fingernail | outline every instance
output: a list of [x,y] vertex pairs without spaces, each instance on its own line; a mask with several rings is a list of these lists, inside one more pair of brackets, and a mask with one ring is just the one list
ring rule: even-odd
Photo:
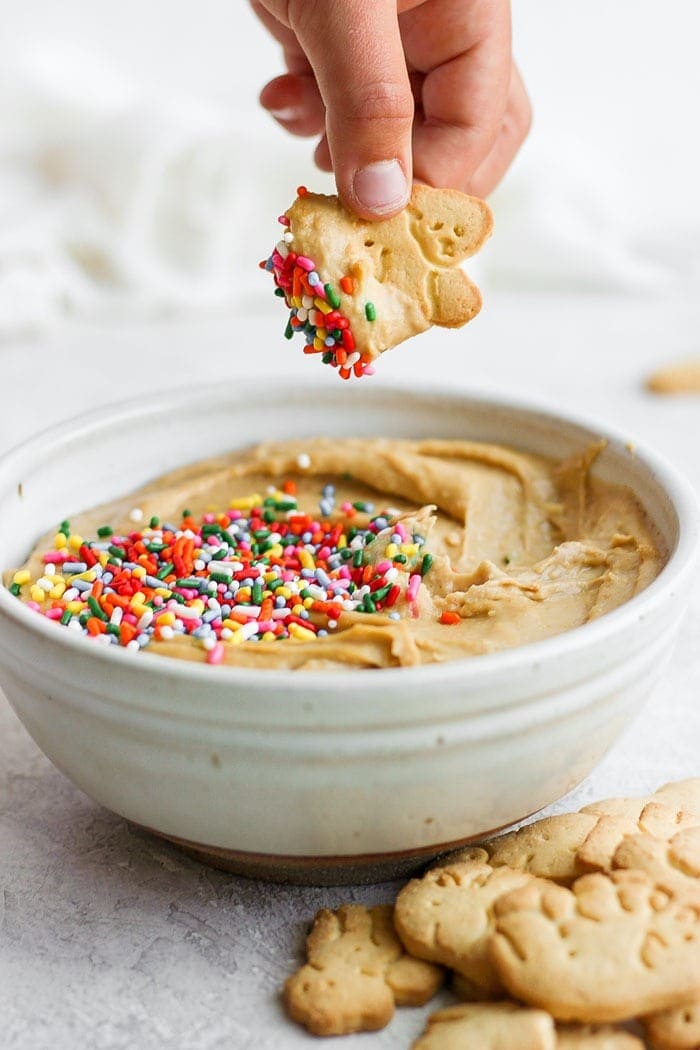
[[407,202],[409,194],[408,183],[403,169],[396,159],[373,163],[356,171],[353,181],[353,191],[358,202],[365,208],[377,214],[382,214],[396,209]]
[[276,109],[269,109],[270,114],[279,121],[286,122],[290,122],[299,119],[302,111],[297,107],[290,106]]

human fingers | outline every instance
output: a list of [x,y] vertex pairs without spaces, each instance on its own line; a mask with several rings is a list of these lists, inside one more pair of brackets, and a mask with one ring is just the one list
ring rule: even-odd
[[478,196],[488,196],[501,180],[530,130],[532,115],[529,99],[518,69],[513,62],[508,102],[499,132],[491,150],[472,175],[465,189]]
[[313,68],[326,111],[326,134],[339,194],[348,207],[364,218],[375,219],[389,216],[400,210],[408,201],[412,177],[411,134],[414,106],[399,29],[396,0],[376,0],[370,5],[364,0],[345,0],[341,3],[329,3],[325,0],[290,0],[288,7],[289,23]]
[[292,133],[303,136],[321,134],[325,126],[325,109],[313,75],[298,75],[286,74],[273,79],[263,89],[260,95],[261,105],[286,129]]
[[492,149],[499,133],[507,105],[511,66],[510,35],[510,10],[507,0],[427,0],[401,16],[401,28],[409,65],[423,76],[421,91],[422,109],[414,131],[414,171],[416,177],[432,185],[464,189]]

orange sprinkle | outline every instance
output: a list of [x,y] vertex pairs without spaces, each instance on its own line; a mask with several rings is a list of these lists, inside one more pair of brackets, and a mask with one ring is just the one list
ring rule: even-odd
[[439,618],[439,623],[446,625],[454,625],[460,622],[461,618],[458,613],[450,611],[444,611]]
[[273,609],[273,602],[271,598],[265,598],[262,603],[259,619],[263,621],[267,621],[270,619]]
[[99,599],[102,594],[104,589],[104,585],[101,580],[96,580],[93,584],[91,590],[91,594],[94,598]]
[[119,628],[120,634],[120,641],[122,646],[125,646],[137,636],[137,629],[134,625],[127,623],[122,623]]
[[285,494],[290,495],[296,495],[297,489],[296,482],[292,479],[287,479],[283,484],[282,488]]
[[87,630],[90,635],[95,636],[106,632],[106,625],[103,621],[96,617],[90,617],[87,621],[86,626]]
[[353,278],[348,275],[344,275],[340,280],[340,284],[341,288],[346,294],[350,295],[354,294],[355,287],[355,283]]

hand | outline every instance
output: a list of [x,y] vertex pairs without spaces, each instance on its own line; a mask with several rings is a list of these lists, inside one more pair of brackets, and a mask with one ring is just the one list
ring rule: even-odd
[[391,216],[407,203],[413,178],[437,187],[451,187],[485,197],[501,179],[529,130],[531,113],[528,98],[510,51],[510,10],[507,0],[376,0],[251,0],[256,13],[283,47],[288,73],[269,82],[261,93],[261,103],[284,128],[297,135],[322,135],[315,154],[318,167],[334,172],[339,195],[350,209],[368,220]]

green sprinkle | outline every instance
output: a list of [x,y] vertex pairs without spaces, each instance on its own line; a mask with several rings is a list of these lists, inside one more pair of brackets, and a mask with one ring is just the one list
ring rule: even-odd
[[87,603],[94,616],[106,623],[109,619],[102,609],[97,599],[93,595],[89,595],[87,601]]
[[61,521],[61,523],[57,532],[62,533],[67,536],[70,535],[70,524],[68,520]]
[[363,600],[363,608],[365,612],[372,613],[376,613],[376,605],[374,600],[367,594]]
[[187,518],[191,516],[191,510],[188,508],[182,510],[182,519]]
[[104,538],[113,534],[113,528],[109,525],[105,525],[97,528],[97,534],[99,538]]
[[503,558],[503,562],[506,566],[510,564],[511,560],[510,556],[506,555]]
[[9,587],[10,593],[14,596],[19,596],[21,592],[21,588],[19,584],[14,583]]
[[165,543],[153,542],[154,543],[147,544],[146,547],[147,550],[152,553],[159,553],[165,549],[167,545]]
[[275,591],[279,587],[284,585],[284,581],[280,579],[273,579],[266,584],[267,588],[271,591]]
[[209,578],[213,582],[227,584],[231,582],[231,576],[225,573],[215,572],[211,572]]
[[263,597],[263,590],[262,586],[259,582],[255,582],[252,588],[251,596],[252,598],[252,604],[257,605],[261,604]]
[[106,629],[107,633],[112,634],[119,638],[120,635],[120,630],[117,624],[108,623]]
[[297,509],[297,499],[290,499],[288,500],[278,500],[275,504],[275,509],[278,511],[285,512]]
[[333,355],[331,351],[326,351],[322,356],[322,362],[329,365],[333,359]]
[[433,557],[430,553],[426,553],[423,557],[420,571],[422,578],[426,575],[430,569],[433,563]]
[[222,529],[220,525],[211,523],[213,524],[204,524],[201,529],[202,536],[207,537],[211,535],[221,535]]
[[362,566],[363,562],[363,550],[356,550],[353,555],[352,561],[354,567],[358,568]]
[[160,525],[160,520],[158,516],[153,516],[150,520],[150,528],[155,529]]
[[285,293],[283,289],[281,288],[277,288],[274,290],[274,294],[278,297],[284,297]]
[[365,307],[365,315],[367,320],[371,322],[376,321],[376,310],[375,305],[371,302],[366,302]]
[[174,571],[174,564],[170,562],[161,567],[157,573],[156,576],[157,579],[162,581],[169,575]]
[[60,623],[65,626],[69,624],[73,617],[73,615],[70,611],[66,609],[63,613],[60,619]]
[[122,560],[126,560],[126,550],[120,546],[114,545],[110,545],[108,548],[109,553],[113,555],[114,557]]
[[90,618],[90,612],[85,611],[81,613],[78,618],[82,628],[86,627],[88,619]]
[[263,519],[267,524],[271,524],[275,522],[275,512],[271,509],[266,509],[263,514]]
[[407,557],[403,554],[396,554],[392,560],[399,563],[404,564],[407,562]]
[[342,329],[336,329],[332,331],[331,336],[338,342],[342,340]]
[[293,337],[294,331],[293,326],[292,328],[291,320],[289,320],[285,329],[284,333],[284,337],[289,340]]
[[386,598],[392,586],[391,582],[385,586],[379,589],[373,593],[372,597],[375,603],[382,601]]
[[326,283],[324,286],[324,291],[325,291],[327,300],[333,308],[337,309],[340,305],[340,298],[330,283]]
[[225,549],[221,549],[215,552],[211,557],[211,561],[218,561],[226,559],[228,557],[228,553]]
[[237,544],[235,539],[228,530],[222,530],[221,537],[230,547],[235,548]]

